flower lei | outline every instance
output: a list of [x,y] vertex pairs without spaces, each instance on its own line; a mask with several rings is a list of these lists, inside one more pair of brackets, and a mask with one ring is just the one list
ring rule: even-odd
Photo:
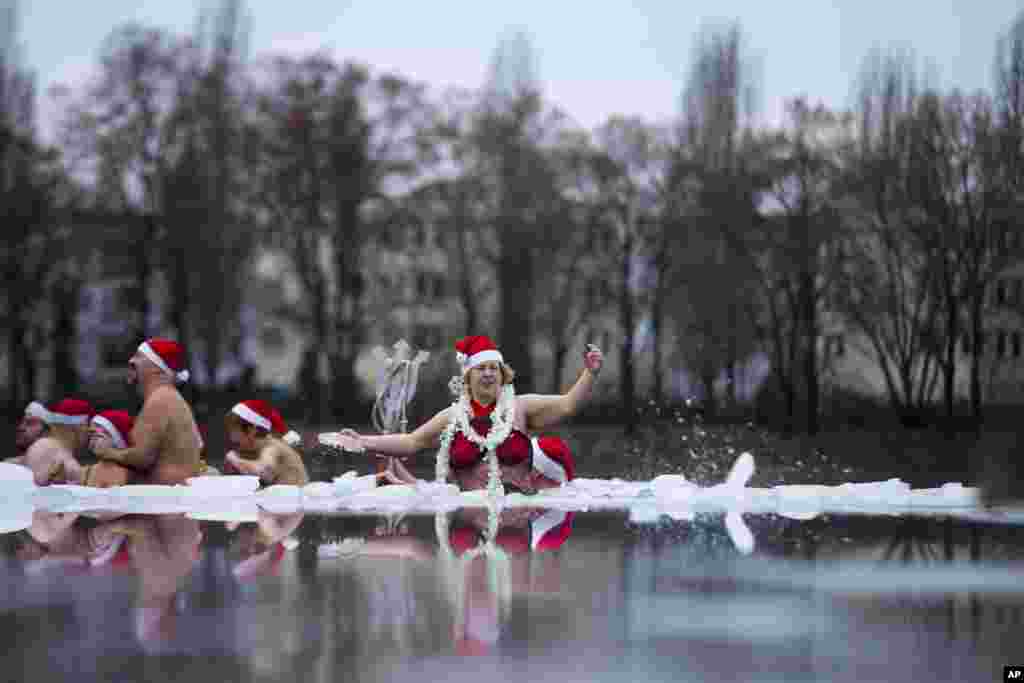
[[435,532],[439,541],[442,577],[445,582],[455,611],[456,631],[460,633],[464,624],[466,571],[470,563],[479,556],[486,556],[488,560],[488,579],[491,591],[495,594],[499,608],[499,614],[503,617],[507,615],[511,594],[510,565],[508,556],[502,548],[495,543],[499,528],[501,508],[495,501],[487,501],[488,522],[483,541],[475,547],[466,551],[460,556],[456,556],[450,544],[450,520],[447,512],[440,512],[435,515]]
[[489,497],[504,493],[496,449],[510,434],[513,427],[515,404],[515,390],[510,384],[503,387],[494,410],[491,414],[491,427],[486,436],[482,436],[469,424],[472,413],[468,392],[462,392],[458,400],[452,404],[448,424],[442,432],[436,463],[436,482],[446,482],[450,472],[450,447],[456,432],[461,432],[467,439],[476,444],[483,450],[487,459],[489,472],[487,489]]

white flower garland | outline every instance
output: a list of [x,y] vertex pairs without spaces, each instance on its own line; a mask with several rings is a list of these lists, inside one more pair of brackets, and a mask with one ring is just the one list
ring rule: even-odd
[[489,471],[487,492],[491,497],[505,493],[501,480],[500,467],[495,450],[509,435],[513,429],[515,405],[515,391],[511,384],[506,384],[500,393],[494,410],[490,415],[491,427],[486,436],[481,436],[470,424],[472,412],[468,392],[463,392],[459,399],[451,405],[448,423],[440,437],[440,447],[437,454],[436,467],[436,482],[445,483],[450,473],[450,447],[456,431],[461,432],[466,438],[480,447],[487,458]]

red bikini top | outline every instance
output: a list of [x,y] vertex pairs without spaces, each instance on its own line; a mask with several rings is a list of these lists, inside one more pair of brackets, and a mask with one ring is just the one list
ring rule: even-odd
[[[504,441],[496,447],[496,454],[501,465],[517,465],[531,460],[532,448],[529,438],[520,430],[512,429]],[[482,460],[484,454],[482,448],[468,439],[461,431],[457,431],[450,446],[450,464],[452,469],[459,470],[466,469],[474,466]],[[491,415],[496,405],[483,406],[471,399],[471,405],[474,416],[470,421],[471,428],[481,436],[487,436],[492,425]]]

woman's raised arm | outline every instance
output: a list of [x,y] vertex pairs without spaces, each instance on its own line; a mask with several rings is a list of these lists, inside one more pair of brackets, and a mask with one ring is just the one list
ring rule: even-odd
[[603,365],[603,354],[596,346],[589,346],[584,358],[585,367],[577,381],[567,393],[560,395],[550,395],[528,394],[520,397],[525,415],[527,429],[531,431],[540,431],[553,426],[576,414],[589,399],[598,375]]

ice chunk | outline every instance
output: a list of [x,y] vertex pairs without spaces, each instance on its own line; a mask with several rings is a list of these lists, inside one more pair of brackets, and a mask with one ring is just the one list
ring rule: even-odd
[[725,517],[725,526],[730,538],[740,553],[746,555],[751,553],[754,549],[755,545],[755,541],[752,533],[739,512],[728,512]]
[[206,496],[242,496],[249,495],[257,491],[260,485],[259,477],[251,475],[204,475],[187,479],[187,493]]
[[32,490],[36,488],[32,471],[25,466],[0,462],[0,488],[6,497],[17,491]]

